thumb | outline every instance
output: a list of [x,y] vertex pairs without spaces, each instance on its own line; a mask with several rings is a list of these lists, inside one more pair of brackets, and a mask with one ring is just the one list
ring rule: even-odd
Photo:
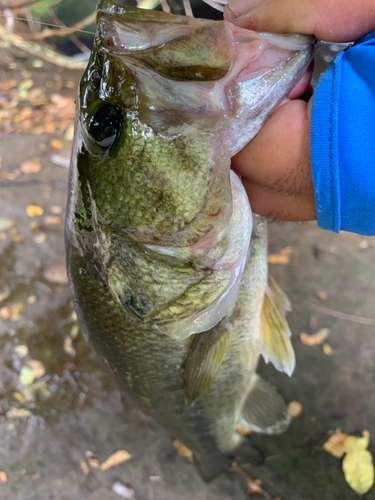
[[229,0],[224,11],[224,16],[226,20],[233,22],[239,26],[257,31],[266,31],[278,33],[293,33],[312,34],[321,39],[334,42],[347,42],[358,39],[375,29],[375,0],[315,0]]

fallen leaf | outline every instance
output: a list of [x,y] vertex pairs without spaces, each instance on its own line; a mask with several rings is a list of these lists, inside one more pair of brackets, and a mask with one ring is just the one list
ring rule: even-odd
[[23,311],[25,307],[26,306],[22,303],[17,303],[10,307],[10,313],[11,319],[12,321],[16,321],[20,319],[20,316]]
[[28,205],[26,208],[26,212],[29,217],[41,216],[44,212],[44,210],[42,207],[35,205]]
[[4,471],[0,471],[0,482],[4,484],[7,482],[7,475]]
[[0,217],[0,231],[6,231],[14,226],[16,223],[15,221],[7,218],[4,218]]
[[27,362],[27,366],[28,366],[32,369],[34,376],[35,380],[44,376],[46,372],[45,368],[42,362],[38,360],[34,359],[32,359]]
[[321,328],[317,333],[312,335],[308,335],[307,333],[301,333],[300,336],[300,340],[304,345],[313,346],[322,344],[327,337],[329,336],[330,332],[331,331],[327,328]]
[[374,467],[371,453],[367,449],[369,442],[369,437],[367,436],[360,438],[352,436],[348,436],[346,447],[346,454],[343,460],[342,466],[346,481],[349,485],[357,494],[362,495],[368,492],[373,485],[374,481]]
[[119,496],[123,498],[132,499],[135,497],[135,493],[133,489],[125,485],[118,481],[116,481],[112,486],[112,490]]
[[5,321],[5,320],[9,319],[11,315],[10,310],[8,307],[3,307],[1,308],[0,309],[0,318]]
[[72,141],[74,136],[74,125],[72,122],[67,128],[64,133],[64,139],[67,141]]
[[64,143],[61,141],[57,139],[52,139],[50,142],[52,148],[55,149],[62,149],[64,147]]
[[338,432],[334,434],[324,443],[323,448],[324,450],[332,455],[337,458],[341,458],[345,454],[346,450],[346,445],[348,437],[347,433]]
[[37,244],[42,244],[46,239],[47,235],[45,233],[41,233],[35,236],[34,235],[33,241]]
[[32,66],[36,68],[40,68],[44,66],[44,61],[43,61],[39,59],[34,59],[36,60],[32,60]]
[[32,401],[36,394],[37,393],[45,399],[50,396],[47,385],[44,381],[39,381],[25,387],[22,391],[14,393],[15,399],[22,404],[28,403]]
[[44,132],[48,133],[50,134],[55,132],[56,130],[56,128],[54,124],[50,122],[44,125]]
[[27,417],[31,415],[31,413],[30,411],[23,408],[11,408],[9,412],[13,418],[22,418]]
[[270,254],[272,255],[268,255],[268,263],[275,264],[286,264],[290,262],[290,259],[289,254]]
[[27,345],[18,345],[14,347],[17,354],[20,358],[23,358],[27,356],[29,352]]
[[332,356],[334,354],[334,350],[329,344],[325,343],[323,345],[323,350],[324,354],[329,355],[327,356]]
[[178,440],[173,441],[173,445],[177,451],[178,455],[179,455],[186,458],[192,463],[193,463],[193,454],[191,450],[189,449],[182,443]]
[[37,296],[33,294],[29,296],[28,296],[26,300],[26,303],[30,305],[35,304],[37,300]]
[[80,467],[85,476],[86,476],[90,473],[90,469],[88,465],[84,459],[81,459],[80,462]]
[[296,401],[291,401],[288,406],[288,410],[289,416],[293,419],[297,418],[302,412],[303,410],[303,406],[300,402]]
[[61,206],[54,205],[50,207],[50,211],[54,214],[61,214],[63,210]]
[[50,268],[44,271],[44,277],[49,281],[58,284],[68,284],[68,279],[65,265],[58,265]]
[[370,244],[366,239],[362,240],[359,244],[359,248],[362,249],[367,249],[370,245]]
[[319,291],[317,294],[318,298],[322,300],[322,301],[326,301],[328,299],[328,295],[327,293],[323,291]]
[[292,246],[288,246],[286,247],[282,249],[281,248],[280,254],[283,255],[287,255],[291,253],[293,253],[294,250]]
[[18,243],[22,242],[25,238],[24,235],[19,234],[17,233],[13,233],[11,236],[11,238],[14,243]]
[[100,466],[101,470],[107,470],[112,467],[120,464],[123,462],[127,461],[131,458],[132,454],[131,456],[126,450],[120,450],[115,453],[109,457]]
[[246,426],[239,422],[236,425],[236,429],[237,433],[244,437],[245,437],[252,433],[253,431],[252,429]]
[[40,225],[38,221],[36,220],[31,220],[29,224],[30,228],[33,233],[41,231],[40,230]]
[[47,225],[57,225],[61,223],[61,218],[56,216],[46,216],[44,220]]
[[100,468],[100,464],[98,459],[97,459],[95,454],[91,451],[89,450],[85,452],[85,454],[86,458],[89,465],[92,469],[98,469]]
[[21,170],[24,174],[37,173],[42,169],[41,161],[39,157],[34,158],[26,161],[22,163],[21,162],[20,168]]
[[24,365],[21,370],[19,379],[21,383],[25,386],[31,385],[34,381],[35,380],[35,376],[33,372],[33,370],[30,366]]
[[70,331],[70,336],[72,340],[73,338],[73,340],[78,336],[79,330],[79,326],[77,325],[73,325]]
[[0,88],[2,91],[6,91],[11,89],[18,85],[18,80],[14,79],[11,79],[4,82],[0,83]]

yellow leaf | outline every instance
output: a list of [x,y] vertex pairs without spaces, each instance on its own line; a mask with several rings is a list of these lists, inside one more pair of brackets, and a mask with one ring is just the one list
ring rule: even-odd
[[329,344],[325,343],[323,345],[323,351],[326,355],[330,356],[334,354],[334,350]]
[[54,149],[62,149],[64,147],[64,143],[61,141],[57,139],[52,139],[51,142],[51,147]]
[[[355,450],[347,453],[343,460],[342,466],[346,481],[355,492],[360,495],[367,493],[373,485],[374,481],[374,467],[371,453],[366,450],[356,448]],[[357,439],[351,436],[349,436],[350,438]],[[363,437],[358,439],[364,439]]]
[[26,212],[29,217],[41,216],[43,214],[44,210],[42,207],[35,205],[28,205],[26,208]]
[[300,340],[304,345],[313,346],[322,344],[327,337],[329,336],[330,332],[331,331],[327,328],[321,328],[317,333],[313,335],[309,335],[305,333],[301,333],[300,336]]
[[346,449],[347,453],[354,453],[358,451],[363,451],[367,449],[369,445],[369,435],[365,435],[362,437],[348,436],[347,446]]
[[289,254],[285,253],[283,254],[274,254],[268,255],[268,262],[272,264],[286,264],[290,262],[290,259]]
[[31,412],[28,410],[21,408],[11,408],[9,412],[10,412],[11,416],[15,418],[20,418],[27,417],[31,415]]
[[131,455],[125,450],[119,450],[102,463],[100,467],[102,471],[103,470],[107,470],[112,467],[120,464],[123,462],[128,461],[131,457]]
[[288,412],[289,416],[293,419],[297,418],[302,412],[303,410],[303,406],[300,402],[296,401],[293,401],[289,403],[288,408]]
[[346,433],[337,432],[328,439],[323,445],[323,449],[332,455],[337,458],[341,458],[344,454],[346,452],[346,448],[348,436]]
[[318,298],[322,300],[322,301],[326,301],[328,299],[328,295],[327,293],[323,291],[319,291],[317,294]]

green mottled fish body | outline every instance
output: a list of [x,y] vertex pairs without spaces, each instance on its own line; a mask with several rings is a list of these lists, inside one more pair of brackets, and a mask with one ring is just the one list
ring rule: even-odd
[[258,34],[227,23],[195,19],[125,7],[119,2],[103,0],[98,4],[98,29],[95,45],[80,87],[71,168],[66,230],[68,272],[78,316],[85,338],[121,388],[137,406],[160,422],[201,458],[232,454],[242,441],[235,427],[240,423],[261,433],[282,432],[290,422],[284,401],[255,371],[260,354],[282,371],[292,374],[295,358],[284,313],[291,305],[274,280],[267,277],[266,222],[252,215],[241,180],[230,169],[230,157],[254,137],[272,110],[276,108],[302,75],[312,57],[315,42],[310,37]]

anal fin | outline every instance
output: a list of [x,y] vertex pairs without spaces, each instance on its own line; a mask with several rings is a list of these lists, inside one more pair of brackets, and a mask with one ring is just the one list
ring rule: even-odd
[[290,339],[291,333],[287,322],[284,315],[285,311],[290,310],[290,302],[284,293],[270,276],[268,286],[265,293],[261,317],[260,351],[266,362],[272,362],[277,369],[286,373],[290,376],[293,373],[295,365],[295,353]]
[[248,395],[242,408],[241,423],[259,433],[270,434],[279,434],[286,430],[290,422],[290,417],[288,413],[287,405],[283,399],[271,385],[259,376],[255,374],[252,388]]

